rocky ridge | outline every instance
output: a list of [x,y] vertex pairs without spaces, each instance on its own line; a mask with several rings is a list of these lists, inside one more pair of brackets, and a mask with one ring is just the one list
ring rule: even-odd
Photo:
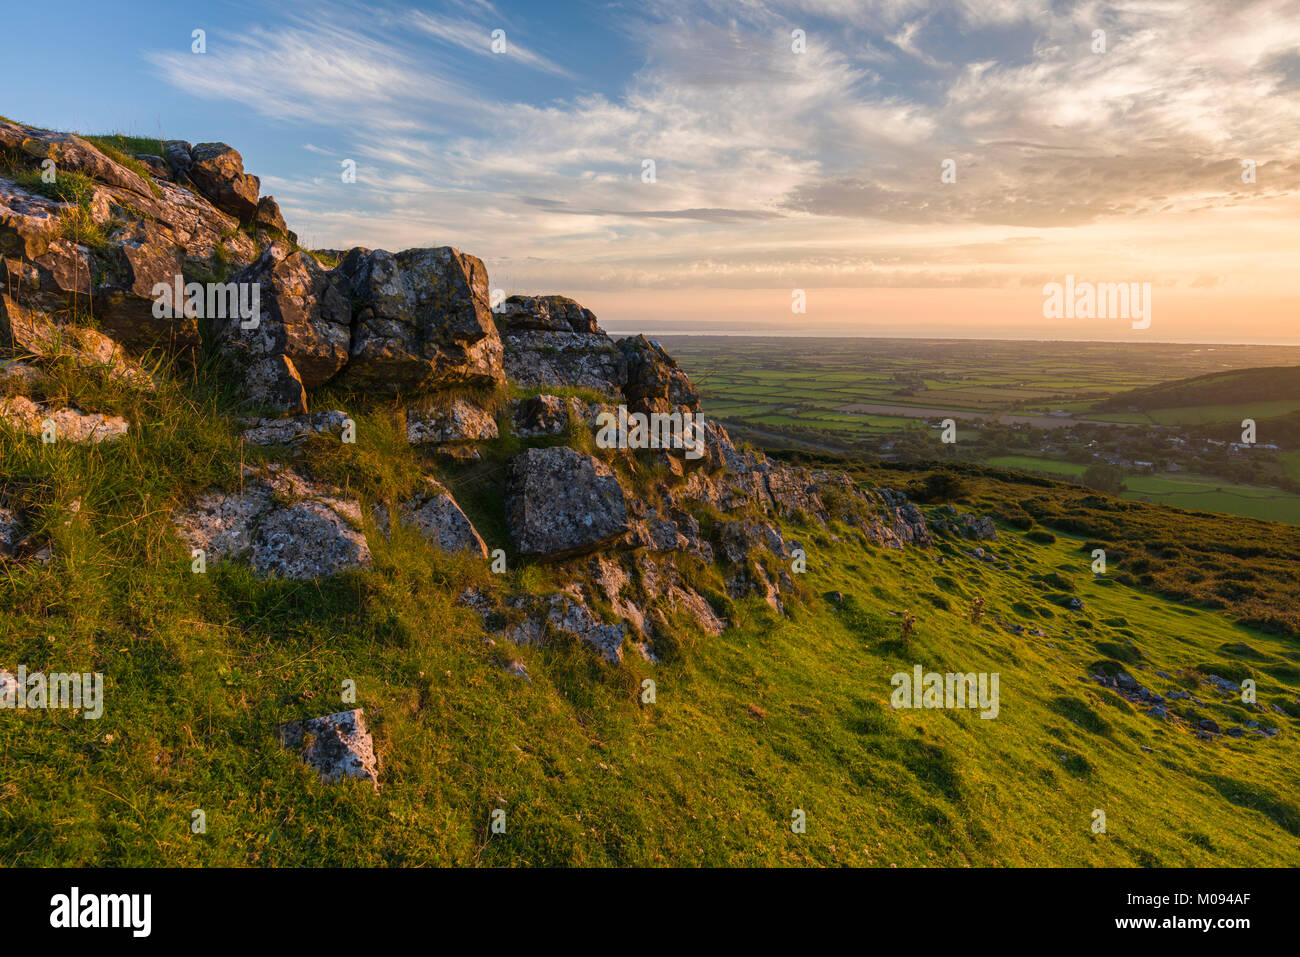
[[[944,513],[933,524],[899,492],[859,487],[844,474],[788,466],[735,446],[721,424],[704,420],[702,457],[689,459],[679,450],[602,450],[592,440],[597,415],[621,405],[644,414],[699,413],[699,395],[689,378],[658,344],[642,336],[613,340],[590,310],[563,296],[511,296],[493,313],[484,262],[451,247],[390,251],[356,248],[322,257],[299,247],[275,204],[229,145],[166,141],[159,153],[122,162],[82,138],[0,121],[0,250],[6,290],[0,304],[0,440],[33,440],[52,421],[59,441],[102,442],[128,435],[130,422],[93,410],[49,406],[31,398],[48,363],[70,361],[137,390],[154,388],[151,357],[186,364],[201,356],[205,339],[249,407],[242,441],[272,451],[275,462],[244,466],[228,483],[179,506],[173,517],[179,538],[203,563],[246,562],[257,575],[309,580],[372,566],[371,536],[390,536],[395,522],[415,530],[431,548],[485,562],[498,551],[511,562],[545,562],[567,586],[545,594],[469,588],[458,599],[495,637],[528,644],[569,636],[616,664],[629,649],[653,661],[659,643],[684,626],[715,636],[727,627],[729,603],[757,596],[777,615],[799,596],[797,560],[809,542],[847,537],[880,548],[928,547],[936,534],[990,541],[998,536],[989,519]],[[310,441],[343,441],[354,424],[345,409],[311,412],[310,396],[326,386],[357,404],[396,402],[408,444],[437,452],[441,466],[426,458],[422,485],[391,501],[367,500],[313,476],[298,451]],[[507,537],[483,536],[443,479],[500,450],[513,450],[497,476]],[[235,285],[228,304],[255,289],[256,321],[236,309],[157,316],[155,287]],[[320,718],[317,732],[336,741],[317,762],[327,776],[378,774],[365,752],[338,772],[365,725],[347,713]],[[0,561],[29,561],[43,548],[29,518],[10,508],[0,484]],[[77,200],[51,198],[35,178],[45,158],[89,184]],[[93,224],[92,238],[68,226]],[[301,748],[301,727],[285,743]]]

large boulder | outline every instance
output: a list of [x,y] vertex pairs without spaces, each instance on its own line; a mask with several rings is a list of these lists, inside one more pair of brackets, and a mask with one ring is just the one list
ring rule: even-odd
[[551,295],[547,296],[512,296],[505,300],[496,313],[498,324],[504,328],[512,330],[534,330],[552,332],[569,332],[583,334],[603,334],[594,313],[582,306],[574,300],[563,296]]
[[489,311],[487,272],[481,260],[448,247],[408,249],[395,255],[383,250],[352,249],[337,267],[353,302],[353,338],[346,380],[356,387],[391,393],[405,393],[445,386],[467,384],[499,385],[504,379],[501,342]]
[[625,363],[623,392],[631,412],[653,413],[679,410],[698,411],[699,396],[689,378],[663,348],[642,335],[621,340],[617,343]]
[[258,177],[245,173],[241,154],[225,143],[199,143],[188,152],[190,161],[187,171],[189,178],[216,207],[243,222],[254,221],[258,212],[258,196],[260,185]]
[[292,365],[292,370],[303,387],[310,389],[323,385],[342,369],[348,360],[351,335],[351,309],[336,276],[324,270],[310,254],[293,248],[283,241],[269,244],[255,262],[231,278],[236,287],[257,288],[260,311],[256,325],[251,329],[237,310],[223,318],[211,318],[214,337],[223,354],[242,368],[261,360],[284,356]]
[[507,496],[508,521],[514,545],[521,554],[554,558],[585,553],[622,538],[630,530],[624,492],[613,470],[595,458],[566,446],[554,446],[540,449],[529,449],[511,460]]

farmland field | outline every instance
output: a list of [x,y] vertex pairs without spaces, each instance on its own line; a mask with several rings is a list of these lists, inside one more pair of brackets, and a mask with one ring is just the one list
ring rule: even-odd
[[[1152,422],[1146,414],[1122,412],[1086,415],[1092,400],[1118,392],[1212,372],[1284,363],[1300,364],[1300,349],[1265,346],[1207,346],[1157,343],[1145,346],[1111,343],[866,339],[797,339],[703,336],[667,336],[658,340],[679,362],[701,390],[704,410],[717,416],[749,420],[778,414],[817,427],[838,423],[844,431],[865,433],[898,425],[861,418],[827,418],[825,413],[854,403],[981,413],[1045,413],[1057,410],[1072,411],[1099,421]],[[1155,422],[1165,416],[1170,424],[1231,419],[1241,411],[1237,406],[1157,412]],[[1255,418],[1300,409],[1300,400],[1283,402],[1252,406]]]
[[[1139,475],[1126,478],[1125,498],[1172,505],[1193,510],[1211,511],[1300,525],[1300,495],[1271,488],[1229,483],[1220,478],[1194,475]],[[999,467],[1073,478],[1082,477],[1086,467],[1076,463],[1031,456],[998,456],[987,459],[987,464]]]
[[1270,488],[1230,484],[1213,477],[1188,475],[1184,476],[1137,476],[1126,479],[1127,490],[1125,497],[1178,506],[1186,509],[1222,512],[1300,525],[1300,496]]
[[[937,340],[795,339],[683,336],[660,339],[700,389],[702,412],[727,424],[740,437],[764,445],[873,454],[910,461],[953,458],[1082,481],[1091,461],[1123,470],[1127,498],[1300,524],[1300,452],[1262,432],[1261,443],[1269,443],[1249,458],[1227,451],[1223,432],[1213,448],[1199,429],[1282,416],[1300,409],[1300,399],[1261,395],[1258,401],[1184,405],[1166,408],[1128,407],[1126,392],[1210,374],[1300,363],[1300,348],[1248,346]],[[958,422],[959,443],[940,446],[936,427],[945,417]]]

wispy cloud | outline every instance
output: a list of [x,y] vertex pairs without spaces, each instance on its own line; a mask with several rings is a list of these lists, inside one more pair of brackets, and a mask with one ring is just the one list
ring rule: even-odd
[[[1189,288],[1231,285],[1217,262],[1226,223],[1249,250],[1236,274],[1292,284],[1283,219],[1300,205],[1300,3],[1295,0],[1167,0],[1124,3],[961,0],[940,13],[921,0],[655,1],[634,9],[606,8],[607,30],[636,51],[622,72],[593,78],[576,43],[560,63],[516,38],[531,38],[491,3],[464,2],[440,13],[385,7],[382,31],[368,29],[352,8],[324,5],[312,21],[209,38],[209,58],[158,52],[150,56],[168,83],[199,96],[232,100],[275,119],[314,126],[305,154],[358,159],[358,183],[344,187],[329,162],[279,171],[275,189],[300,231],[329,245],[455,243],[485,256],[514,282],[599,288],[815,285],[1016,286],[1078,266],[1128,264]],[[514,79],[488,90],[491,29],[506,29]],[[534,95],[527,72],[540,83],[585,78]],[[791,50],[791,29],[807,32],[806,53]],[[1256,183],[1242,183],[1242,160],[1256,161]],[[955,161],[956,182],[940,182],[941,163]],[[1105,30],[1106,52],[1093,52],[1093,30]],[[643,181],[644,161],[654,160],[654,181]]]
[[[528,67],[570,79],[575,77],[571,71],[523,46],[506,28],[506,19],[496,14],[494,8],[488,8],[495,18],[493,25],[461,18],[450,18],[416,10],[409,14],[409,22],[423,34],[438,41],[476,54],[507,58]],[[494,39],[498,44],[498,49],[493,48]]]

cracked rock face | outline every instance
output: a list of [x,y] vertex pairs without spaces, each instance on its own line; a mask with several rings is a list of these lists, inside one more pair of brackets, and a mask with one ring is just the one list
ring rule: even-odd
[[487,272],[481,260],[448,247],[407,249],[394,255],[384,250],[351,249],[336,269],[354,304],[351,355],[345,379],[355,387],[392,393],[406,393],[450,385],[469,384],[499,385],[504,379],[501,342],[489,310]]
[[[324,385],[347,364],[351,339],[351,309],[335,275],[324,270],[314,257],[283,242],[270,243],[254,263],[230,279],[239,289],[257,289],[258,316],[255,327],[236,309],[226,309],[227,317],[211,319],[212,332],[223,355],[242,370],[252,369],[255,374],[244,381],[249,398],[282,411],[306,411],[303,390]],[[251,292],[244,293],[245,305],[251,304]]]
[[508,521],[515,547],[521,554],[544,557],[562,557],[580,554],[616,541],[628,532],[629,526],[625,495],[613,470],[594,457],[565,446],[528,450],[511,460],[507,494]]
[[93,444],[120,439],[128,433],[129,423],[123,417],[96,413],[87,413],[71,407],[55,410],[21,396],[14,396],[0,400],[0,420],[21,432],[40,438],[45,431],[47,423],[52,424],[55,441],[79,444]]
[[215,492],[202,496],[174,519],[182,538],[193,548],[203,549],[208,563],[246,559],[259,575],[301,579],[324,577],[371,564],[370,549],[361,528],[361,512],[356,502],[341,498],[336,490],[312,484],[291,470],[274,466],[259,470],[246,469],[244,490],[232,492]]
[[362,708],[310,719],[288,722],[280,726],[280,739],[283,747],[296,753],[308,765],[317,771],[323,783],[336,783],[347,778],[357,778],[370,781],[378,790],[379,760],[374,748],[374,742],[365,722]]

